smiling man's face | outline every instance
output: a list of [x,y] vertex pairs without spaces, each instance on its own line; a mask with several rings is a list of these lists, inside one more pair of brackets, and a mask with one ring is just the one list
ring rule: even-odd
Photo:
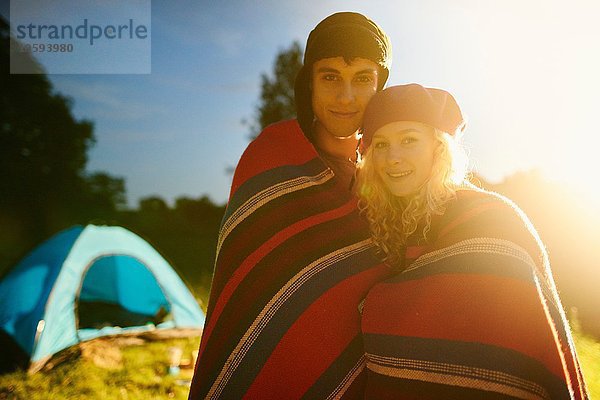
[[376,93],[378,85],[378,65],[372,61],[361,58],[354,58],[348,65],[342,56],[318,60],[313,64],[312,81],[312,107],[316,119],[315,132],[316,136],[331,135],[337,138],[353,137],[361,126],[365,107],[372,96]]

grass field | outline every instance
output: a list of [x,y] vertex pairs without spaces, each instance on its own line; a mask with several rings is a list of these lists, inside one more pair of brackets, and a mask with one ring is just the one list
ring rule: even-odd
[[[183,349],[183,362],[191,362],[192,352],[198,348],[199,338],[187,338],[142,343],[138,340],[99,341],[81,349],[81,356],[73,357],[48,371],[42,371],[31,376],[21,372],[0,376],[0,399],[39,400],[45,399],[60,400],[88,399],[117,400],[148,399],[186,399],[192,374],[192,368],[183,368],[178,376],[172,376],[167,373],[169,362],[168,349],[175,346]],[[577,334],[575,340],[592,399],[600,400],[600,341],[584,335]]]
[[191,364],[192,352],[198,349],[199,337],[147,342],[143,343],[139,340],[113,341],[97,341],[91,346],[82,348],[81,356],[71,358],[48,371],[42,371],[30,376],[23,372],[12,373],[0,377],[0,399],[38,400],[47,399],[57,400],[92,399],[112,400],[143,399],[187,399],[189,384],[193,371],[191,367],[182,369],[179,375],[173,377],[167,373],[169,365],[169,348],[176,346],[183,350],[183,361]]

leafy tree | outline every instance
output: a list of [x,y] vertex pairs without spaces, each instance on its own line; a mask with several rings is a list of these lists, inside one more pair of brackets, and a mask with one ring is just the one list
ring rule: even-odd
[[152,214],[161,215],[165,214],[168,210],[168,206],[164,199],[158,196],[150,196],[139,200],[139,207],[140,213],[145,213]]
[[95,172],[85,176],[85,193],[88,198],[84,200],[97,216],[114,219],[116,211],[124,209],[126,205],[125,186],[125,179],[112,176],[104,172]]
[[[124,183],[105,174],[85,175],[87,152],[94,143],[93,125],[92,121],[75,119],[71,112],[72,104],[70,99],[54,91],[43,69],[30,53],[17,51],[16,40],[11,37],[8,22],[0,17],[0,130],[0,224],[2,228],[0,235],[0,269],[15,262],[25,251],[57,231],[76,223],[84,223],[99,216],[91,214],[114,210],[124,194]],[[40,72],[36,74],[10,74],[10,63],[19,65],[23,70]],[[104,196],[104,207],[100,205],[98,195]]]
[[[48,201],[48,194],[71,193],[74,188],[81,189],[83,182],[82,174],[87,160],[86,151],[94,143],[93,126],[90,121],[76,121],[71,114],[71,101],[60,94],[54,93],[51,84],[44,74],[11,75],[8,70],[10,39],[6,22],[2,20],[0,28],[1,51],[0,78],[4,89],[0,97],[0,167],[4,178],[0,183],[4,203],[19,204],[23,201]],[[27,53],[12,54],[28,61],[39,69],[37,62]]]
[[289,48],[281,50],[276,56],[271,77],[263,73],[261,76],[261,91],[260,102],[257,108],[254,120],[250,125],[251,134],[251,138],[255,138],[267,125],[279,121],[296,117],[294,94],[294,86],[295,78],[302,65],[302,50],[299,42],[294,41]]
[[222,206],[216,206],[208,196],[203,196],[197,200],[186,197],[177,198],[175,204],[175,213],[178,218],[183,221],[186,221],[190,228],[199,227],[214,226],[218,229],[224,210]]

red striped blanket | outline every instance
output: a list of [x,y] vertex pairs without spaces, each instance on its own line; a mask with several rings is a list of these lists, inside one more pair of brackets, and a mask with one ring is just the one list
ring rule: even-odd
[[527,219],[512,203],[496,195],[480,191],[460,191],[457,200],[450,204],[445,214],[432,222],[431,242],[425,245],[414,239],[407,251],[408,266],[405,271],[373,287],[364,302],[362,323],[368,371],[367,399],[583,399],[587,396],[568,326],[550,274],[545,250]]
[[363,398],[365,361],[360,328],[359,304],[373,284],[390,276],[390,269],[378,260],[365,223],[358,214],[354,197],[320,158],[294,120],[269,126],[245,151],[236,169],[230,198],[218,240],[217,258],[204,331],[190,395],[190,399],[292,399]]

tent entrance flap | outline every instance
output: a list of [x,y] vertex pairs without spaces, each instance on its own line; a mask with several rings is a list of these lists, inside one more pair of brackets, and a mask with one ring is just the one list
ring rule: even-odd
[[109,326],[129,327],[150,324],[156,325],[164,321],[168,317],[170,310],[170,305],[157,280],[143,263],[133,257],[125,255],[107,255],[94,260],[85,273],[78,298],[78,328],[82,329],[86,328],[99,329]]

